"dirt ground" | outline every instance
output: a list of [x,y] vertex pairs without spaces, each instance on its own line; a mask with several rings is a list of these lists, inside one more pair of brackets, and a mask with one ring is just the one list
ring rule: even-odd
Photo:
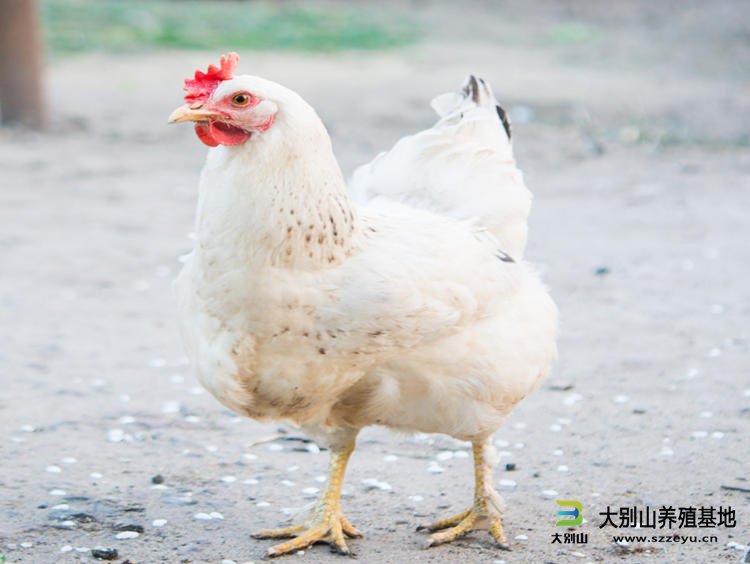
[[[748,280],[750,264],[750,5],[742,2],[522,3],[413,3],[412,8],[431,33],[415,46],[394,52],[327,54],[242,53],[241,70],[271,78],[296,89],[316,107],[329,127],[345,173],[404,135],[432,124],[430,97],[458,86],[469,71],[489,79],[514,119],[516,157],[535,196],[528,259],[539,265],[562,312],[559,362],[543,387],[521,404],[495,436],[501,459],[494,476],[507,503],[506,524],[513,551],[498,551],[481,532],[448,546],[423,551],[415,525],[464,508],[471,498],[472,476],[468,445],[440,436],[403,436],[378,428],[364,430],[346,477],[344,509],[366,538],[349,543],[359,562],[742,562],[750,540],[750,299]],[[0,129],[0,554],[9,562],[93,562],[93,547],[116,548],[119,562],[259,562],[270,542],[251,539],[252,531],[280,524],[313,501],[327,458],[289,426],[259,424],[228,412],[198,386],[182,354],[170,285],[190,242],[197,181],[206,150],[187,128],[166,126],[166,117],[179,103],[182,77],[216,59],[217,53],[164,52],[129,56],[87,55],[50,61],[47,79],[53,124],[48,134]],[[649,541],[615,545],[613,534],[654,534],[652,530],[600,528],[606,507],[731,507],[737,512],[734,528],[655,530],[656,534],[716,535],[716,541],[679,544]],[[554,544],[557,499],[581,500],[587,544]],[[287,560],[345,563],[323,545]]]

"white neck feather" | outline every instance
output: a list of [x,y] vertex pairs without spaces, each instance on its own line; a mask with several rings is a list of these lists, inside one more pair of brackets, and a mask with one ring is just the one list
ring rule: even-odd
[[197,219],[198,249],[208,259],[233,255],[249,266],[271,265],[279,267],[315,269],[334,265],[340,262],[352,251],[357,227],[357,218],[347,195],[345,182],[332,150],[329,136],[316,114],[305,104],[301,115],[280,114],[269,131],[252,137],[246,143],[233,147],[220,146],[211,150],[202,174]]

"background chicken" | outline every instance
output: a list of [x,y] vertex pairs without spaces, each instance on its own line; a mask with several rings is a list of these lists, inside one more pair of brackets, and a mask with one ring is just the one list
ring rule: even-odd
[[555,352],[556,308],[534,272],[519,258],[525,243],[529,196],[512,161],[508,124],[485,83],[471,78],[460,98],[439,98],[436,105],[443,118],[436,128],[403,141],[357,174],[354,186],[360,205],[352,204],[325,129],[314,110],[295,93],[275,83],[254,76],[232,76],[239,57],[229,53],[219,65],[186,81],[186,105],[173,112],[171,122],[193,121],[199,138],[212,148],[202,175],[197,216],[197,244],[177,282],[185,339],[201,382],[227,407],[256,419],[285,419],[300,425],[332,450],[328,484],[308,523],[259,533],[261,537],[295,537],[268,550],[271,555],[285,554],[322,540],[347,553],[345,538],[360,535],[341,513],[339,500],[344,471],[359,429],[372,424],[403,430],[442,433],[473,443],[477,489],[470,509],[429,526],[431,545],[450,541],[479,526],[487,526],[498,544],[505,544],[498,496],[492,486],[488,439],[517,402],[530,392],[547,371]]

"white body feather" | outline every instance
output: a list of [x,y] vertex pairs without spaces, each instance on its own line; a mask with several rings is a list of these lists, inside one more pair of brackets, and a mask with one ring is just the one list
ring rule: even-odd
[[241,75],[219,86],[217,97],[240,87],[274,99],[280,109],[272,129],[238,146],[212,148],[201,178],[196,247],[176,282],[185,341],[200,381],[227,407],[257,419],[287,419],[313,430],[357,429],[374,423],[404,430],[443,433],[474,441],[492,434],[509,410],[544,377],[554,356],[557,325],[557,310],[535,273],[523,262],[509,262],[488,231],[450,213],[440,214],[378,196],[367,205],[351,204],[326,131],[315,112],[293,92],[265,80]]

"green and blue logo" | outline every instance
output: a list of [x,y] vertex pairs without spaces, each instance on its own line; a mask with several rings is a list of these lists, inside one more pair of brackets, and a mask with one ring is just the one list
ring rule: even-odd
[[564,508],[570,508],[563,510],[559,510],[556,515],[568,517],[557,521],[556,526],[574,527],[581,524],[583,520],[582,513],[582,505],[579,501],[573,500],[556,500],[556,503]]

